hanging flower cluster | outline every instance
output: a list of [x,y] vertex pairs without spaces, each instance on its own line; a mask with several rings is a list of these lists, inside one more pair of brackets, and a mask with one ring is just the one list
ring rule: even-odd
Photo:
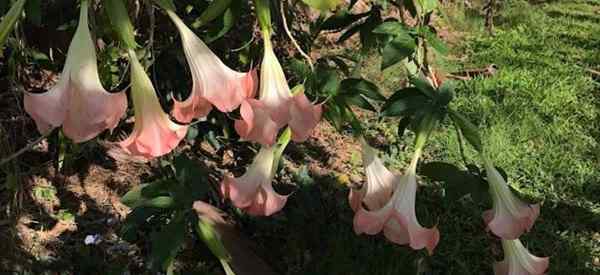
[[483,217],[488,229],[501,239],[505,257],[504,261],[494,264],[494,271],[495,275],[540,275],[545,274],[549,264],[549,258],[540,258],[530,254],[528,250],[524,247],[519,238],[522,234],[529,231],[532,227],[540,212],[539,205],[530,205],[522,201],[513,194],[509,186],[488,158],[484,156],[484,162],[490,193],[493,199],[493,209],[484,212]]
[[[211,50],[177,15],[173,9],[163,6],[179,33],[193,81],[190,96],[182,101],[175,100],[172,111],[164,112],[153,85],[137,55],[133,28],[121,1],[107,0],[105,4],[117,10],[110,18],[126,48],[131,70],[131,86],[130,93],[134,114],[134,126],[129,136],[117,144],[128,154],[146,160],[150,160],[171,153],[185,137],[191,120],[205,118],[214,108],[221,112],[232,112],[238,109],[241,117],[234,122],[235,129],[242,140],[254,142],[261,146],[253,161],[241,177],[225,175],[220,185],[221,195],[250,215],[269,216],[275,214],[285,206],[289,195],[281,195],[274,190],[273,183],[281,156],[290,140],[304,142],[322,118],[323,106],[310,101],[301,89],[290,89],[283,69],[275,53],[271,40],[272,31],[268,7],[264,0],[257,0],[257,10],[264,46],[259,80],[256,68],[246,72],[237,72],[228,67]],[[102,86],[98,73],[96,52],[88,24],[88,0],[82,0],[78,26],[68,51],[67,58],[59,80],[49,91],[40,94],[28,93],[24,95],[25,110],[34,120],[40,133],[45,134],[60,126],[65,136],[76,142],[84,142],[92,139],[105,130],[113,130],[127,111],[127,98],[124,91],[109,93]],[[417,169],[426,141],[438,121],[427,116],[418,132],[412,159],[403,175],[387,169],[375,150],[361,136],[362,154],[366,180],[360,188],[350,191],[349,202],[354,213],[353,226],[355,233],[373,235],[381,233],[391,242],[401,245],[407,245],[416,250],[425,249],[432,255],[440,240],[440,233],[436,226],[428,228],[421,226],[416,214],[416,199],[418,187]],[[494,208],[483,212],[483,219],[489,231],[501,239],[505,259],[493,265],[495,275],[543,275],[549,264],[548,258],[540,258],[530,254],[519,239],[522,234],[531,230],[540,212],[539,204],[529,205],[515,196],[507,183],[487,156],[482,156]],[[441,80],[434,78],[433,86],[439,86]],[[170,112],[177,122],[170,119]]]

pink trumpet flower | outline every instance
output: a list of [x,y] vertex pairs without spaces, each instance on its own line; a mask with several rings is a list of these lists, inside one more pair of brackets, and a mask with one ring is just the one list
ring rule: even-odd
[[416,169],[422,149],[416,149],[411,163],[405,175],[394,174],[385,167],[374,149],[370,147],[363,141],[363,158],[367,180],[360,190],[351,192],[350,197],[351,206],[356,212],[354,219],[354,230],[357,235],[363,233],[374,235],[382,231],[388,240],[401,245],[407,244],[415,250],[426,248],[431,255],[440,240],[439,231],[435,227],[430,229],[422,227],[417,220],[415,209],[416,192],[417,188]]
[[130,61],[131,65],[131,94],[133,102],[135,114],[135,122],[134,129],[130,136],[119,144],[127,153],[144,158],[147,160],[167,154],[175,148],[185,136],[187,131],[188,126],[177,124],[170,120],[169,116],[162,109],[151,81],[148,77],[133,50],[129,50]]
[[494,263],[494,275],[544,275],[549,265],[549,258],[547,257],[542,258],[531,254],[523,245],[519,239],[513,240],[502,240],[502,246],[504,251],[505,257],[504,261]]
[[539,214],[540,209],[538,204],[533,205],[529,205],[517,198],[511,191],[507,183],[496,169],[490,160],[484,157],[485,166],[487,177],[489,184],[489,189],[493,199],[493,209],[484,212],[483,217],[488,229],[501,238],[507,240],[517,239],[523,233],[530,230]]
[[270,146],[274,143],[278,130],[288,124],[292,130],[292,140],[299,142],[305,141],[321,118],[322,105],[314,105],[308,101],[302,90],[293,96],[289,87],[283,70],[273,50],[269,34],[266,30],[263,35],[264,41],[264,57],[261,65],[259,99],[248,99],[246,104],[242,104],[241,115],[242,119],[235,122],[236,131],[243,139],[258,142],[265,146]]
[[277,212],[283,208],[287,201],[288,196],[280,195],[273,190],[272,183],[276,167],[275,146],[271,147],[262,147],[252,163],[244,175],[238,178],[233,178],[226,175],[221,184],[221,192],[223,196],[230,199],[235,206],[245,211],[249,214],[259,216],[269,216]]
[[185,101],[175,101],[173,113],[174,117],[181,122],[188,122],[195,118],[199,118],[207,116],[213,105],[221,112],[230,112],[238,108],[244,99],[254,97],[257,85],[256,72],[255,70],[245,73],[235,71],[226,66],[185,24],[173,11],[167,11],[168,15],[175,24],[179,31],[184,50],[193,79],[193,87],[190,95]]
[[38,130],[43,134],[47,134],[54,128],[62,126],[64,135],[70,138],[77,143],[90,140],[106,129],[114,129],[127,109],[127,99],[125,93],[108,93],[102,86],[98,73],[95,47],[88,26],[88,1],[81,1],[79,24],[68,51],[66,62],[57,84],[47,92],[39,94],[25,93],[24,100],[24,106],[27,113],[35,120]]

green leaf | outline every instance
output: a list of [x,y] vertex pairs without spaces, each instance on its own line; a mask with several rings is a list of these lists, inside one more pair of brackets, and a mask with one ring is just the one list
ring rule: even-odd
[[104,0],[104,5],[105,11],[114,30],[118,35],[121,41],[125,45],[127,49],[135,49],[137,46],[135,39],[134,29],[129,17],[126,7],[123,0]]
[[483,147],[480,135],[477,127],[462,115],[454,110],[449,110],[449,114],[451,118],[454,122],[456,127],[458,127],[465,138],[478,152],[482,152]]
[[406,130],[410,125],[412,121],[413,118],[410,116],[404,116],[400,121],[398,125],[398,128],[397,133],[399,138],[401,138],[404,134]]
[[341,89],[343,93],[358,94],[363,95],[368,98],[379,101],[383,101],[387,99],[381,94],[381,93],[377,85],[371,82],[361,78],[350,78],[344,79],[341,83]]
[[167,180],[161,180],[146,184],[142,184],[134,187],[129,191],[121,198],[121,202],[131,208],[137,207],[143,204],[144,201],[152,199],[159,196],[168,194],[168,189],[172,182]]
[[341,9],[333,15],[328,18],[321,24],[320,28],[323,30],[336,30],[345,28],[356,22],[369,14],[368,12],[359,14],[355,14],[351,13],[346,9]]
[[438,3],[436,2],[439,0],[413,0],[415,4],[419,6],[421,13],[424,14],[428,13],[432,11],[436,8],[437,8]]
[[368,49],[375,48],[378,44],[379,40],[382,35],[374,32],[373,31],[376,27],[380,25],[382,21],[380,9],[373,7],[370,15],[361,26],[360,31],[360,39],[363,49]]
[[431,85],[429,81],[423,78],[420,77],[410,78],[410,83],[412,84],[426,95],[431,98],[435,98],[436,94],[436,89],[432,86]]
[[210,43],[222,37],[232,29],[235,24],[240,12],[241,6],[239,1],[235,1],[233,5],[228,9],[224,12],[223,16],[219,17],[220,18],[218,31],[214,32],[211,32],[211,34],[206,40],[207,43]]
[[444,41],[443,41],[438,37],[436,33],[435,33],[427,27],[423,28],[420,28],[418,31],[424,38],[429,46],[431,46],[435,51],[444,56],[448,54],[449,50]]
[[162,270],[168,270],[172,264],[177,254],[184,242],[186,230],[186,224],[185,215],[182,213],[176,213],[170,223],[163,227],[161,231],[152,234],[151,237],[152,242],[151,247],[152,248],[150,258],[153,264],[162,268]]
[[[154,2],[162,8],[169,11],[176,11],[176,8],[172,0],[154,0]],[[221,1],[217,1],[215,2],[219,2]]]
[[442,107],[446,107],[452,100],[454,96],[454,85],[452,81],[445,81],[439,89],[439,93],[437,93],[436,100],[435,98],[437,106]]
[[340,89],[340,82],[338,74],[336,70],[321,66],[317,66],[315,72],[311,75],[310,82],[310,86],[312,91],[316,92],[320,95],[331,96],[337,95]]
[[222,242],[218,233],[211,224],[200,220],[197,226],[197,232],[199,236],[211,251],[218,259],[222,259],[229,260],[230,256]]
[[173,208],[175,205],[175,200],[170,196],[160,196],[154,198],[142,201],[139,205],[139,206],[148,207],[154,208],[165,209]]
[[374,29],[373,32],[381,34],[385,34],[397,36],[398,35],[410,36],[407,27],[402,23],[398,21],[386,21],[381,24]]
[[480,179],[476,176],[467,171],[459,169],[458,167],[449,163],[439,162],[432,162],[421,165],[420,169],[420,173],[433,180],[443,182],[446,195],[446,198],[450,201],[455,201],[469,194],[475,194],[479,191]]
[[119,234],[123,239],[129,242],[133,242],[137,240],[138,228],[143,225],[153,216],[159,213],[161,211],[158,209],[146,207],[137,207],[132,210],[127,216],[121,227]]
[[364,23],[362,24],[358,24],[353,26],[340,35],[340,36],[336,43],[342,43],[357,33],[359,33],[363,27]]
[[32,23],[33,25],[40,26],[42,22],[41,0],[28,0],[25,7],[25,11],[28,22]]
[[382,64],[381,69],[383,70],[401,61],[406,58],[411,56],[415,52],[416,45],[413,38],[409,36],[407,37],[403,36],[399,36],[388,42],[384,48],[382,54]]
[[381,116],[400,116],[407,115],[412,113],[416,110],[420,109],[430,101],[421,91],[414,88],[406,88],[398,91],[394,93],[383,106]]
[[366,99],[365,99],[363,95],[357,94],[358,95],[353,95],[346,97],[345,97],[347,102],[351,105],[354,105],[360,108],[371,111],[376,112],[377,112],[377,109]]
[[224,13],[230,6],[233,0],[214,0],[209,5],[195,21],[193,24],[193,28],[198,28],[214,20]]
[[3,17],[0,23],[0,49],[2,48],[8,37],[8,36],[12,31],[17,21],[21,15],[25,4],[26,0],[19,0],[11,7],[7,14]]
[[341,1],[343,0],[302,0],[304,3],[313,8],[322,11],[320,12],[325,12],[334,9],[343,2]]

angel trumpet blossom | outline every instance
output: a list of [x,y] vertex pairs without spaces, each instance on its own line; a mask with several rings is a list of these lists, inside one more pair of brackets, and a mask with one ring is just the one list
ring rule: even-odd
[[62,125],[64,135],[78,143],[90,140],[106,129],[114,129],[127,109],[127,99],[124,92],[114,93],[109,93],[103,88],[99,78],[95,48],[88,26],[88,1],[81,1],[79,24],[68,50],[66,62],[57,84],[47,92],[39,94],[31,93],[25,93],[24,100],[24,106],[26,111],[34,120],[39,131],[43,134],[49,133],[53,129]]
[[549,265],[549,257],[538,257],[530,253],[523,245],[519,239],[514,240],[502,240],[502,246],[504,251],[505,257],[503,261],[494,263],[494,275],[544,275]]
[[252,215],[261,216],[269,216],[277,212],[283,208],[287,201],[288,196],[281,195],[275,192],[272,185],[276,167],[278,161],[276,158],[275,146],[271,147],[262,147],[252,163],[244,175],[238,178],[233,178],[229,176],[225,177],[221,184],[221,192],[223,196],[230,199],[234,205]]
[[193,79],[193,86],[190,96],[184,101],[175,101],[173,113],[174,117],[181,122],[188,122],[195,118],[206,117],[211,110],[213,104],[220,112],[230,112],[238,108],[244,99],[254,97],[257,85],[257,78],[255,70],[245,73],[235,71],[226,66],[203,42],[200,38],[195,35],[173,11],[168,10],[167,13],[176,26],[179,31],[185,54]]
[[487,228],[500,238],[507,240],[511,240],[516,239],[525,232],[530,230],[539,214],[540,209],[538,204],[532,205],[527,204],[515,196],[511,191],[507,183],[496,169],[490,160],[484,157],[485,167],[490,190],[493,200],[493,209],[485,211],[483,215],[484,220],[487,224]]
[[406,174],[400,175],[390,172],[376,155],[376,151],[363,142],[363,158],[367,180],[360,190],[351,192],[350,197],[351,206],[356,212],[354,219],[354,230],[356,234],[365,234],[374,235],[382,231],[387,239],[397,244],[403,245],[407,244],[415,250],[426,248],[431,255],[439,241],[440,236],[437,228],[426,229],[420,225],[416,216],[415,206],[417,185],[416,168],[421,153],[421,149],[416,150]]
[[278,130],[288,124],[292,130],[292,140],[299,142],[305,141],[319,121],[322,113],[322,106],[312,104],[302,91],[292,94],[281,66],[274,52],[270,39],[269,31],[263,30],[264,48],[264,57],[261,65],[259,99],[248,99],[241,105],[241,115],[242,119],[235,122],[236,131],[244,139],[254,141],[266,146],[270,146],[274,143]]
[[174,123],[163,110],[159,102],[152,84],[139,61],[134,51],[130,49],[129,54],[131,66],[131,94],[133,102],[135,115],[135,123],[133,131],[128,138],[120,142],[120,146],[128,153],[148,160],[168,153],[174,149],[186,135],[188,126]]

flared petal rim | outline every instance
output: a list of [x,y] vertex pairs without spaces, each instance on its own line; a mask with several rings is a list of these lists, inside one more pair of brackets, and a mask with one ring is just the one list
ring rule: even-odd
[[315,105],[310,102],[303,92],[301,92],[293,96],[292,102],[290,105],[290,118],[289,125],[292,131],[292,140],[296,142],[303,142],[309,137],[313,129],[316,127],[320,120],[322,115],[322,104]]
[[184,50],[192,76],[193,82],[192,90],[190,95],[184,102],[175,101],[174,112],[174,116],[179,120],[183,122],[188,122],[195,118],[200,118],[206,116],[210,111],[205,101],[209,102],[222,112],[230,112],[238,108],[244,99],[254,97],[257,87],[257,78],[255,69],[245,73],[234,71],[222,62],[202,40],[190,30],[180,18],[173,11],[167,11],[168,14],[176,26],[180,34]]
[[134,51],[130,49],[129,53],[131,65],[131,92],[135,114],[135,122],[134,129],[128,138],[118,144],[128,153],[148,160],[171,152],[181,141],[186,136],[188,125],[180,125],[171,121],[169,117],[162,109],[151,81],[148,77],[138,59]]
[[260,216],[269,216],[279,211],[283,208],[287,201],[288,196],[278,194],[272,187],[273,176],[274,176],[273,170],[275,158],[275,152],[273,147],[263,147],[259,152],[249,167],[244,175],[238,178],[233,178],[229,176],[225,176],[220,187],[221,194],[232,201],[233,205],[243,210],[251,215]]
[[540,207],[538,204],[530,205],[522,201],[513,194],[508,185],[489,159],[485,158],[485,167],[490,188],[490,192],[493,199],[493,209],[483,212],[483,218],[488,230],[492,231],[494,234],[503,239],[512,240],[519,238],[522,234],[531,230],[540,212]]
[[46,134],[53,129],[62,125],[64,134],[76,143],[88,141],[107,129],[113,130],[127,109],[127,100],[124,92],[114,93],[109,93],[103,88],[99,78],[95,48],[88,26],[88,14],[87,1],[81,5],[79,24],[68,51],[66,63],[58,83],[47,92],[39,94],[26,93],[24,97],[25,110],[30,114],[35,121],[38,129],[42,134]]
[[530,253],[523,245],[519,239],[513,240],[502,240],[502,244],[505,255],[504,261],[494,263],[494,275],[541,275],[545,274],[549,266],[549,257],[538,257]]
[[275,143],[278,131],[284,126],[275,122],[270,115],[268,108],[260,100],[248,99],[243,102],[240,109],[241,120],[235,120],[235,129],[242,139],[257,142],[264,146],[271,146]]

